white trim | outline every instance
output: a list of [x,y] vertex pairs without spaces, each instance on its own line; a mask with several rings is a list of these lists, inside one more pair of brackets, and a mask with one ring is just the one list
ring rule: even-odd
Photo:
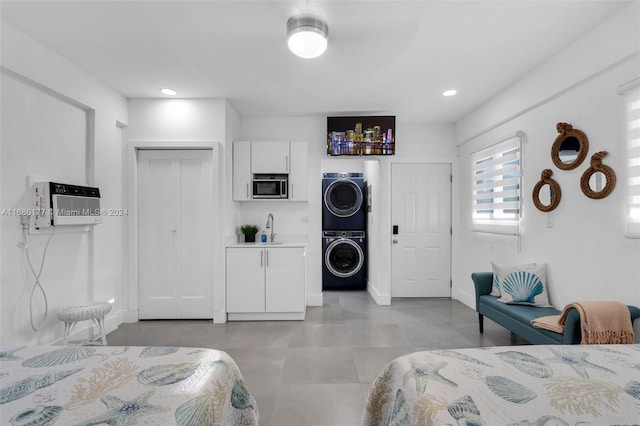
[[[450,269],[449,276],[452,281],[455,264],[453,253],[457,252],[457,238],[454,237],[460,223],[459,214],[460,191],[459,180],[460,175],[459,168],[459,157],[407,158],[397,158],[390,158],[388,162],[387,185],[388,190],[387,199],[391,201],[392,172],[394,164],[449,164],[452,182],[450,187],[451,193],[451,219],[450,262]],[[391,270],[393,269],[392,256],[392,242],[393,236],[390,231],[392,227],[392,206],[390,201],[386,205],[389,222],[387,224],[388,234],[381,234],[381,243],[384,237],[388,235],[388,243],[381,248],[380,255],[389,259],[388,278],[389,282],[388,289],[389,304],[391,304],[393,285],[391,281]],[[379,305],[385,305],[387,295],[378,292],[377,287],[374,287],[376,294],[369,292]],[[449,297],[452,297],[453,288],[450,288]],[[378,294],[380,298],[380,303],[376,298]],[[369,281],[368,287],[372,285]]]
[[323,294],[321,293],[319,294],[307,294],[306,297],[306,306],[323,306]]
[[469,293],[468,291],[464,291],[459,287],[452,291],[452,298],[459,301],[465,305],[469,307],[474,310],[476,309],[475,302],[475,294]]
[[382,305],[386,306],[391,305],[391,294],[386,294],[380,293],[374,285],[369,281],[367,283],[367,290],[376,303],[378,305]]
[[[209,140],[131,140],[127,147],[127,157],[130,180],[129,205],[129,241],[130,247],[129,290],[129,301],[128,322],[135,322],[139,319],[138,312],[139,305],[138,296],[139,291],[138,246],[138,213],[137,209],[138,195],[137,156],[139,150],[154,149],[183,150],[195,149],[212,150],[213,196],[214,217],[210,220],[214,223],[221,224],[223,212],[220,200],[220,192],[226,189],[220,184],[221,180],[220,172],[221,146],[220,142]],[[223,310],[216,310],[215,303],[217,299],[226,301],[226,287],[224,282],[216,286],[216,268],[225,268],[224,253],[225,242],[221,229],[214,227],[212,236],[213,246],[213,257],[211,266],[213,279],[212,301],[213,323],[223,323],[227,321],[226,303],[223,303]],[[220,295],[216,292],[218,288]]]
[[628,82],[624,83],[618,87],[617,92],[617,94],[622,95],[626,95],[634,89],[640,86],[640,77],[638,77]]
[[228,321],[255,321],[262,320],[304,320],[306,312],[283,313],[269,312],[263,313],[227,313]]

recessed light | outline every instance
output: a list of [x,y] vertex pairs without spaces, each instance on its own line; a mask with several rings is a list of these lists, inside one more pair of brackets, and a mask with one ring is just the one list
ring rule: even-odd
[[178,93],[174,90],[169,88],[163,88],[159,91],[163,94],[171,96],[174,96]]
[[457,93],[457,90],[453,89],[451,89],[443,92],[442,95],[446,97],[453,96]]

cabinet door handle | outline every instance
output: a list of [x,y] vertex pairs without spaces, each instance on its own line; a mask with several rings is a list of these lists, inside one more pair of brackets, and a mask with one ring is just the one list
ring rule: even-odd
[[265,250],[266,254],[266,267],[269,267],[269,257],[268,253],[269,254],[268,250]]
[[289,172],[289,157],[287,154],[285,157],[285,168],[286,172]]
[[246,186],[246,197],[247,199],[251,198],[249,196],[249,183],[247,183]]
[[290,195],[292,200],[294,197],[294,185],[295,184],[291,183],[291,193]]
[[264,253],[265,252],[261,251],[261,259],[260,266],[263,267],[264,265]]

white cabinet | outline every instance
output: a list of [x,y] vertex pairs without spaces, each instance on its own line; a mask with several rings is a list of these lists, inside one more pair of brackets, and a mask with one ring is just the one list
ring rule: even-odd
[[239,320],[304,319],[306,307],[305,294],[305,247],[255,247],[227,247],[226,252],[226,281],[227,311],[229,320]]
[[251,169],[251,142],[239,141],[233,143],[233,200],[240,201],[247,201],[252,199],[251,189],[251,180],[252,176]]
[[301,247],[279,247],[265,249],[265,255],[266,264],[265,273],[265,302],[266,312],[302,312],[304,316],[306,304],[305,297],[305,249]]
[[287,174],[289,179],[289,201],[308,201],[308,181],[307,177],[308,161],[308,150],[306,142],[283,142],[279,141],[273,142],[234,141],[233,146],[233,201],[248,201],[253,200],[252,191],[252,180],[253,174]]
[[281,173],[286,174],[290,171],[289,167],[290,149],[289,142],[277,142],[252,142],[251,153],[251,169],[252,173],[267,174]]

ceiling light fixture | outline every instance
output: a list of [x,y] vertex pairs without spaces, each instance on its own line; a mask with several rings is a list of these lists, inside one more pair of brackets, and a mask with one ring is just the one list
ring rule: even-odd
[[293,53],[302,58],[308,59],[320,56],[327,49],[328,27],[327,23],[320,18],[314,15],[305,14],[290,18],[287,23],[287,27],[288,47]]
[[159,90],[162,94],[172,96],[174,96],[178,93],[174,90],[169,88],[163,88]]
[[446,97],[453,96],[457,93],[457,90],[453,89],[451,89],[443,92],[442,95]]

